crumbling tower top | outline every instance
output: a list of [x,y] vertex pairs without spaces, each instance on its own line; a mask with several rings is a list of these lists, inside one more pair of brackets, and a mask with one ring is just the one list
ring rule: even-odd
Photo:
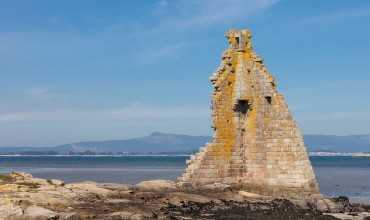
[[226,36],[228,40],[230,47],[231,48],[236,51],[251,51],[252,49],[251,38],[252,36],[250,31],[246,29],[240,30],[232,29],[226,32]]

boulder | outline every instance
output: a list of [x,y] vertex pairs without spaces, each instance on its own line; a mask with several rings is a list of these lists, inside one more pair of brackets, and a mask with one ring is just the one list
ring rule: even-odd
[[9,176],[16,180],[32,179],[34,177],[31,174],[23,172],[13,172],[9,174]]
[[125,191],[127,191],[131,189],[133,187],[130,185],[125,184],[109,183],[98,183],[97,185],[98,187],[110,190]]
[[151,216],[152,218],[151,214],[149,217],[149,215],[141,214],[135,214],[131,216],[130,219],[131,220],[139,220],[152,219]]
[[342,220],[364,220],[364,219],[358,216],[355,216],[343,213],[329,213],[324,215],[335,217],[334,218]]
[[9,204],[5,205],[0,205],[0,219],[10,219],[18,217],[22,215],[23,213],[23,211],[21,207],[20,206],[16,206],[12,204]]
[[353,207],[350,203],[348,198],[346,197],[339,197],[335,198],[328,198],[314,199],[308,202],[311,204],[311,207],[316,208],[318,211],[323,212],[338,213],[351,212],[353,208]]
[[245,191],[239,191],[238,194],[244,197],[254,199],[266,199],[270,197],[258,194],[252,193]]
[[231,190],[231,186],[227,184],[219,183],[215,183],[206,185],[199,187],[203,190],[214,191],[222,192],[223,191]]
[[109,199],[104,201],[108,204],[125,204],[130,203],[130,200],[126,199]]
[[334,209],[335,205],[334,203],[327,199],[321,199],[317,200],[315,205],[317,210],[321,212],[323,212],[338,211]]
[[76,213],[74,212],[70,212],[72,213],[63,213],[61,214],[59,219],[62,220],[80,220],[80,216]]
[[34,220],[55,220],[59,218],[57,214],[54,212],[48,209],[42,207],[36,206],[28,206],[24,211],[24,216],[21,216],[25,219]]
[[175,193],[171,193],[168,197],[168,203],[171,204],[176,205],[180,205],[184,202],[204,203],[208,203],[212,201],[216,203],[218,203],[220,202],[216,199],[210,198],[202,195],[194,194],[179,192],[173,192]]
[[139,190],[142,191],[174,191],[177,189],[176,186],[175,182],[167,180],[153,180],[149,181],[145,181],[141,182],[134,186]]
[[120,211],[122,212],[115,212],[110,215],[111,219],[116,220],[140,220],[149,219],[153,219],[153,215],[152,214],[144,213],[133,213],[125,211]]
[[64,181],[59,180],[55,179],[50,179],[52,180],[48,180],[49,183],[56,186],[61,186],[65,185]]
[[115,212],[110,215],[113,220],[131,220],[131,216],[135,215],[134,214],[134,213],[123,211],[119,212]]
[[112,192],[113,191],[105,188],[103,188],[99,187],[96,182],[83,182],[79,183],[69,184],[65,185],[65,188],[69,189],[78,194],[82,196],[82,195],[93,194],[98,195],[104,197],[110,195]]

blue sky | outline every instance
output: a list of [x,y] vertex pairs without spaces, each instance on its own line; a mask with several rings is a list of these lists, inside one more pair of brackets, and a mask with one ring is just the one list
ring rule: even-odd
[[226,46],[224,32],[230,28],[249,28],[253,33],[254,48],[278,80],[280,90],[286,97],[292,111],[304,133],[317,134],[368,134],[370,122],[370,1],[311,0],[307,1],[285,0],[126,0],[70,0],[58,1],[42,0],[24,1],[18,0],[6,1],[0,0],[0,146],[46,146],[88,140],[120,139],[146,135],[154,131],[202,135],[211,135],[209,109],[211,87],[208,78],[219,64],[221,55]]

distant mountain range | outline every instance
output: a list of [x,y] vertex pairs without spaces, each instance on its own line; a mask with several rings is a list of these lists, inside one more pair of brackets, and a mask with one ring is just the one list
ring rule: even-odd
[[[211,140],[211,136],[195,136],[155,132],[148,136],[130,139],[122,140],[93,141],[74,143],[51,147],[0,147],[0,154],[23,154],[27,155],[50,154],[187,154],[196,152],[199,148]],[[335,136],[333,135],[305,135],[305,142],[311,152],[323,151],[330,152],[370,152],[370,135]]]

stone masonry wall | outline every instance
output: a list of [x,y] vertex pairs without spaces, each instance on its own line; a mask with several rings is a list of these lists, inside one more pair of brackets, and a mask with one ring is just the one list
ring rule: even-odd
[[292,197],[319,194],[319,190],[306,150],[301,133],[291,115],[283,97],[276,89],[276,83],[273,77],[268,71],[260,58],[254,53],[251,43],[251,33],[247,30],[230,30],[226,34],[230,47],[224,52],[220,66],[210,79],[214,87],[212,102],[212,113],[214,133],[213,141],[200,149],[199,153],[191,157],[184,173],[179,179],[180,183],[190,184],[195,187],[215,183],[222,183],[246,189],[252,192],[268,195]]

